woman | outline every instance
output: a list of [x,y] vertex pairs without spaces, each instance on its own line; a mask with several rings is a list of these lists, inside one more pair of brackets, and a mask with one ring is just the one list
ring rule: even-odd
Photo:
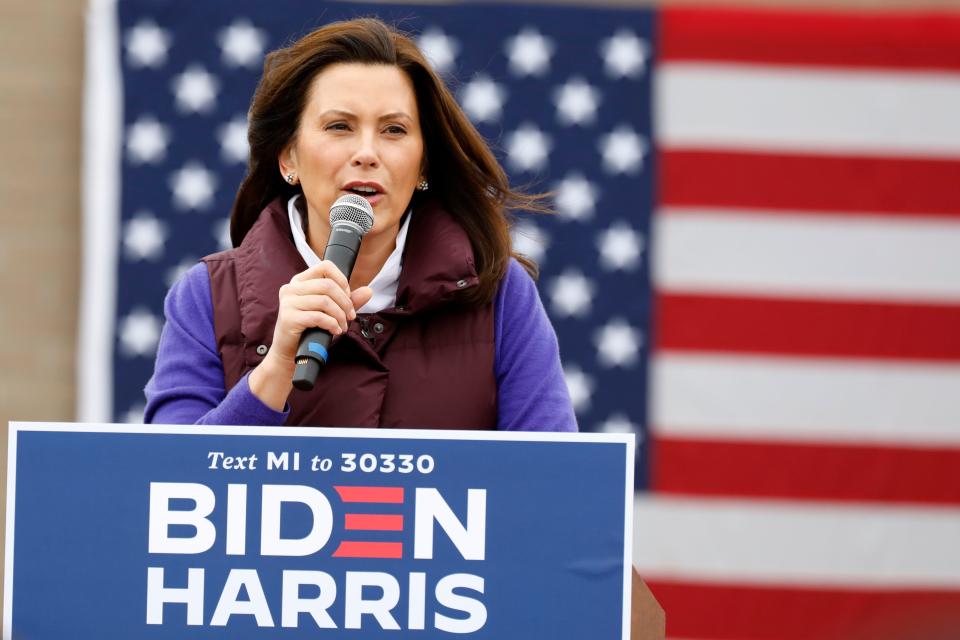
[[[505,207],[539,210],[537,198],[513,192],[501,167],[413,42],[375,19],[330,24],[269,55],[249,113],[250,162],[232,211],[231,234],[235,249],[206,257],[170,289],[165,305],[166,320],[153,377],[147,384],[146,422],[166,423],[357,426],[576,430],[576,424],[560,367],[556,339],[532,283],[533,264],[511,254]],[[346,193],[358,193],[371,203],[376,221],[363,241],[349,282],[333,264],[320,260],[330,231],[329,205]],[[329,360],[310,393],[292,389],[291,380],[300,333],[314,325],[334,334]]]

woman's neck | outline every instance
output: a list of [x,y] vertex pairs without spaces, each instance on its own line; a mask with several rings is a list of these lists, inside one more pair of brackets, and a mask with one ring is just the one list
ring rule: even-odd
[[[368,285],[379,272],[395,248],[399,227],[391,229],[386,229],[374,235],[369,234],[365,236],[361,244],[354,267],[349,279],[351,289]],[[328,221],[319,221],[311,219],[306,234],[308,243],[315,253],[322,258],[325,249],[329,238],[330,228]]]

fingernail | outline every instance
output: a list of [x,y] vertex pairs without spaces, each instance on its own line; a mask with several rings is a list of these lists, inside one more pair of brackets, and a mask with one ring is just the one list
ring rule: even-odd
[[356,313],[354,310],[351,310],[350,315],[350,319],[351,321],[355,319],[357,314]]

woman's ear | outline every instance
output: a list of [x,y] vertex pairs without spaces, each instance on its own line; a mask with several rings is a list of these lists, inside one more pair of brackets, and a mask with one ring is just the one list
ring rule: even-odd
[[289,176],[297,176],[297,170],[296,153],[292,144],[282,149],[278,157],[278,165],[282,176],[287,182],[291,182]]

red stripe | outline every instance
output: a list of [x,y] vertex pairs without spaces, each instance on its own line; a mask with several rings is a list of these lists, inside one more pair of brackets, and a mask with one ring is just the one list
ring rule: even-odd
[[901,503],[960,504],[960,448],[919,448],[723,441],[658,437],[653,440],[653,455],[651,459],[651,484],[654,491],[711,496],[739,496],[840,501],[877,501]]
[[934,361],[960,361],[960,305],[910,304],[784,299],[662,293],[656,298],[656,348],[680,351],[714,351],[748,353],[896,359],[920,359]]
[[404,499],[404,489],[400,487],[353,486],[334,486],[335,489],[343,502],[348,503],[360,502],[369,503],[402,503]]
[[725,61],[778,64],[907,69],[960,70],[960,13],[851,13],[793,10],[667,8],[661,12],[659,59],[669,61]]
[[780,638],[784,640],[816,638],[820,640],[886,640],[955,638],[960,625],[960,591],[936,590],[849,590],[833,588],[813,589],[738,586],[661,580],[645,576],[648,585],[667,615],[667,630],[671,637],[736,640]]
[[385,531],[403,531],[403,515],[363,514],[347,513],[345,516],[345,529],[350,530]]
[[332,556],[340,558],[374,558],[397,559],[402,558],[402,543],[398,542],[372,542],[342,541]]
[[673,149],[660,153],[660,200],[665,205],[769,208],[776,209],[859,213],[920,214],[927,216],[960,216],[960,162],[947,160],[851,157],[702,151],[689,149]]

